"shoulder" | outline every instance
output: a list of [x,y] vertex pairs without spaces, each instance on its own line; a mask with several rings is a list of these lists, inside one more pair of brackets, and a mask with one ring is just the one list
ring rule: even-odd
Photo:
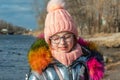
[[98,59],[99,60],[103,60],[103,56],[99,50],[98,51],[98,47],[96,43],[91,41],[87,41],[82,38],[80,38],[79,37],[78,42],[80,45],[82,49],[83,53],[83,55],[85,55],[89,56],[89,58],[93,57]]
[[51,53],[49,49],[48,44],[45,42],[44,37],[42,38],[37,38],[36,40],[31,46],[28,52],[27,59],[28,57],[28,62],[30,66],[30,68],[34,71],[39,72],[37,73],[42,73],[42,72],[48,65],[52,60]]
[[86,54],[87,55],[86,64],[88,68],[89,72],[90,78],[93,80],[96,78],[98,78],[98,80],[101,80],[104,74],[104,64],[103,55],[98,51],[98,47],[97,46],[94,42],[88,41],[86,41],[81,38],[78,40],[78,42],[81,46],[83,53],[84,54]]
[[28,79],[31,80],[45,80],[44,77],[44,75],[42,74],[38,74],[37,72],[33,71],[31,71]]

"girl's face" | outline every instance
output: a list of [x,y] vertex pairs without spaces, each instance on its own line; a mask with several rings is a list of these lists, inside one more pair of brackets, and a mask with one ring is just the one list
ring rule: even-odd
[[74,40],[74,35],[72,33],[66,32],[60,32],[62,33],[58,33],[53,36],[50,38],[51,44],[52,49],[53,49],[59,52],[68,52],[72,49],[74,44],[76,44],[74,42],[75,38]]

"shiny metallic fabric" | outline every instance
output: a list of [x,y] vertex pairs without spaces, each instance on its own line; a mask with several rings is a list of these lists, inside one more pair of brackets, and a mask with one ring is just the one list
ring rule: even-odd
[[62,75],[63,80],[88,80],[90,79],[85,79],[87,75],[88,76],[87,72],[87,68],[84,62],[84,57],[83,59],[79,59],[77,60],[71,65],[67,67],[58,62],[54,63],[49,65],[42,74],[42,75],[35,74],[33,71],[31,78],[30,76],[29,80],[60,80],[60,79],[53,65],[56,65],[58,69],[59,70],[61,75]]
[[60,78],[54,67],[54,65],[56,65],[59,71],[62,76],[63,80],[89,80],[89,76],[88,71],[86,64],[87,60],[91,53],[87,50],[83,48],[82,47],[84,54],[84,55],[80,57],[76,60],[69,66],[66,66],[55,60],[50,64],[48,65],[41,75],[33,71],[32,71],[30,76],[28,80],[60,80]]

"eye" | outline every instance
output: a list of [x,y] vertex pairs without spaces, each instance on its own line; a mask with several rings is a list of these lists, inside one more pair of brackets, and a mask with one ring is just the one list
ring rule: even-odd
[[50,38],[53,40],[58,40],[59,38],[59,36],[54,36]]
[[67,34],[65,35],[64,36],[65,39],[71,38],[72,35],[71,34]]

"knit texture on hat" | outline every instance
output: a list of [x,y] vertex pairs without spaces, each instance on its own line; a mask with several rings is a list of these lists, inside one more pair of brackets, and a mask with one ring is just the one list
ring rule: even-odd
[[72,33],[75,34],[76,38],[78,36],[78,32],[75,24],[71,16],[68,12],[69,11],[65,10],[64,4],[66,3],[62,0],[50,0],[50,2],[48,4],[47,9],[48,13],[46,17],[45,24],[44,32],[45,36],[45,39],[48,44],[49,42],[49,38],[55,34],[60,32],[67,31]]

